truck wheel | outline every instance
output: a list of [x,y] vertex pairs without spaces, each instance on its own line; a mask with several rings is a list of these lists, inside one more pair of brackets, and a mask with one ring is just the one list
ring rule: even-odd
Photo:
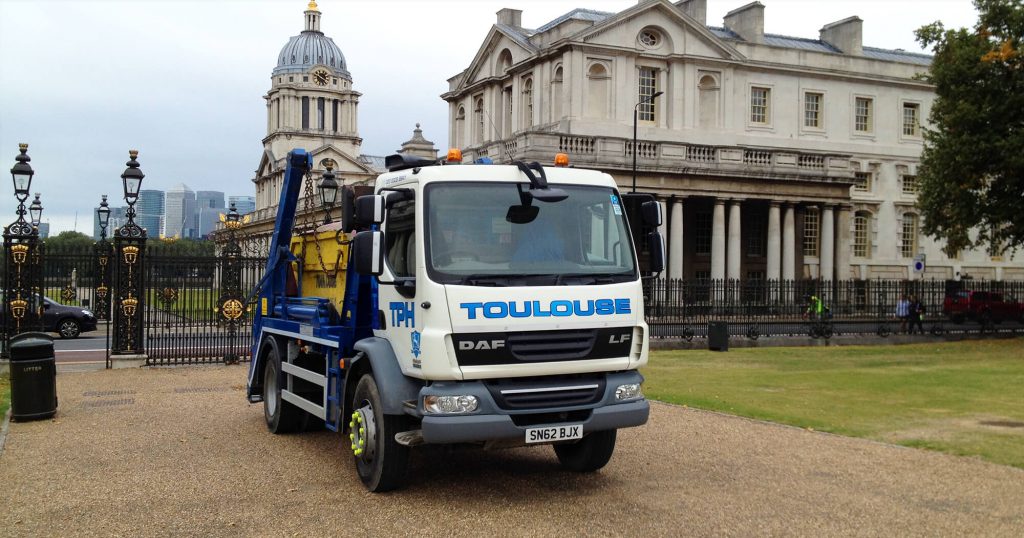
[[578,472],[592,472],[602,468],[609,462],[614,450],[616,438],[616,430],[608,430],[591,433],[576,443],[568,444],[557,444],[553,446],[560,463],[565,469]]
[[353,411],[349,424],[351,432],[349,437],[358,475],[368,490],[372,492],[381,492],[395,489],[403,485],[408,459],[409,449],[395,441],[395,435],[406,430],[406,421],[403,415],[384,415],[378,387],[372,374],[367,373],[360,378],[354,390]]
[[269,430],[273,433],[278,434],[289,433],[301,430],[305,425],[305,411],[282,399],[281,394],[283,377],[280,368],[280,359],[276,347],[271,346],[265,359],[263,389],[263,395],[265,419]]

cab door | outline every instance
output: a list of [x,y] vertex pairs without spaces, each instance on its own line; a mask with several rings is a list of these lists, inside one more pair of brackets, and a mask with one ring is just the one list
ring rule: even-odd
[[418,362],[420,353],[420,341],[423,324],[416,290],[418,266],[417,260],[419,239],[422,232],[417,209],[419,193],[415,185],[382,193],[387,196],[386,218],[381,228],[384,234],[385,260],[383,271],[379,278],[379,307],[383,314],[383,322],[380,329],[385,332],[404,370],[411,368]]

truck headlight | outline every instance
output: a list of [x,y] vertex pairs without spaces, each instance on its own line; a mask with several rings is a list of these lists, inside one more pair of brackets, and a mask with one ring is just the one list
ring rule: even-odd
[[622,401],[640,398],[642,397],[641,385],[637,383],[632,383],[630,384],[624,384],[617,387],[615,391],[615,401]]
[[479,403],[477,397],[470,395],[446,396],[428,395],[423,397],[423,407],[426,412],[436,414],[447,414],[470,413],[476,411]]

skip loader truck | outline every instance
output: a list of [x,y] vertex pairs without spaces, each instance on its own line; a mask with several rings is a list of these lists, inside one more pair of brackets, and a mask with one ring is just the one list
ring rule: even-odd
[[[329,167],[319,187],[326,206],[341,197],[341,219],[294,234],[300,187],[312,168],[312,156],[300,148],[289,152],[266,272],[255,291],[252,356],[246,394],[251,403],[263,402],[268,430],[279,435],[321,425],[342,434],[361,480],[369,491],[386,491],[402,485],[411,448],[425,444],[472,443],[492,447],[551,444],[563,468],[587,473],[602,468],[613,455],[617,429],[645,424],[649,411],[638,370],[648,360],[648,328],[644,320],[642,274],[661,272],[664,260],[660,205],[650,195],[620,196],[611,175],[567,167],[567,157],[560,153],[553,168],[519,161],[511,165],[461,164],[458,149],[438,161],[394,154],[386,159],[387,172],[377,178],[373,193],[356,198],[351,187],[338,188]],[[635,245],[649,252],[642,272]]]

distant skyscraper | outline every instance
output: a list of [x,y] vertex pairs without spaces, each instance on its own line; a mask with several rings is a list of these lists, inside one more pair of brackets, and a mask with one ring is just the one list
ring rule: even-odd
[[239,215],[244,215],[255,211],[255,196],[228,196],[228,206],[229,208],[233,202]]
[[197,236],[195,209],[196,203],[195,193],[184,184],[179,184],[165,192],[165,208],[164,215],[165,219],[163,232],[166,237],[177,236],[183,238],[193,238]]
[[225,208],[225,193],[218,191],[196,191],[196,204],[197,210],[200,208]]
[[146,229],[149,237],[154,238],[158,237],[161,230],[162,219],[164,212],[165,195],[163,191],[157,190],[140,190],[138,200],[136,207],[137,214],[136,221],[140,227]]
[[49,233],[50,225],[48,222],[41,222],[38,226],[39,237],[42,239],[45,239],[49,237]]

